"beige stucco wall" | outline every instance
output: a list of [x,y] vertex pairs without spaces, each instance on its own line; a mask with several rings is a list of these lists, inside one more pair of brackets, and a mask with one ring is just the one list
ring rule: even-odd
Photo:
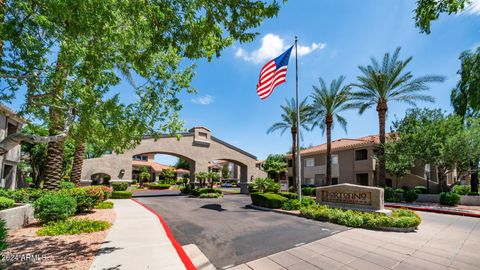
[[[15,188],[17,179],[17,164],[20,159],[20,152],[22,146],[18,145],[9,151],[4,155],[0,156],[0,186],[7,188]],[[16,126],[18,132],[22,129],[23,124],[7,116],[0,111],[0,141],[4,139],[7,135],[7,129],[8,123],[12,124]],[[5,164],[12,165],[12,172],[8,176],[4,174],[3,168]]]
[[[191,174],[192,181],[195,172],[204,171],[208,171],[208,162],[216,160],[227,160],[235,163],[240,166],[241,182],[245,183],[257,177],[266,177],[266,173],[258,169],[255,165],[256,161],[256,157],[214,137],[210,133],[209,129],[200,128],[196,128],[185,134],[179,140],[175,137],[162,137],[157,140],[150,138],[144,139],[137,147],[122,154],[117,154],[103,155],[102,157],[85,160],[82,170],[82,179],[90,179],[92,174],[101,173],[109,174],[112,180],[121,179],[130,180],[132,176],[132,156],[140,154],[155,153],[167,154],[179,157],[193,163]],[[123,177],[119,172],[124,169]]]

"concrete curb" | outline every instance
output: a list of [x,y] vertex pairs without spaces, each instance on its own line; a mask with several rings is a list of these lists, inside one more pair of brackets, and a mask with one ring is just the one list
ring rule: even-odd
[[[250,204],[245,207],[264,211],[268,211],[282,214],[306,218],[306,217],[301,216],[300,212],[295,212],[279,209],[274,209],[257,206]],[[380,227],[376,229],[366,228],[361,228],[361,229],[381,231],[400,232],[413,232],[418,229],[415,227],[402,228],[392,227]],[[323,221],[323,222],[327,222],[332,223],[328,221]],[[350,227],[346,226],[346,227],[350,228],[354,227]],[[333,223],[331,224],[335,224],[337,223]]]
[[440,209],[436,209],[424,207],[407,206],[403,205],[399,205],[385,204],[385,207],[396,208],[402,208],[419,211],[429,212],[445,214],[456,215],[480,218],[480,214],[462,211],[452,211]]

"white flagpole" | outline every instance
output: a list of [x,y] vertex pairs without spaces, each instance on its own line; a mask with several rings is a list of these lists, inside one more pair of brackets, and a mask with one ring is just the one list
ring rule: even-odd
[[296,144],[297,150],[296,148],[297,154],[297,186],[298,198],[301,202],[302,197],[301,184],[301,167],[300,146],[300,134],[301,130],[300,119],[299,98],[298,79],[298,61],[297,40],[297,36],[295,36],[295,54],[296,60],[295,58],[296,72],[296,98],[297,120],[297,135],[296,140],[297,146]]

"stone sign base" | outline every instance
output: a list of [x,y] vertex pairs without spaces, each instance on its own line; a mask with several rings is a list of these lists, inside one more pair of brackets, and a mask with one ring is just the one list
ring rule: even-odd
[[356,210],[378,212],[386,214],[391,214],[391,211],[384,208],[384,190],[381,188],[357,185],[346,183],[342,184],[320,187],[316,189],[316,199],[319,204],[324,204],[332,207]]

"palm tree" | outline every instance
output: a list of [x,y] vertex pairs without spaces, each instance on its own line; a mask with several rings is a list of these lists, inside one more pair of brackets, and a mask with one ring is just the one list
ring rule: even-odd
[[[278,130],[280,131],[282,136],[286,130],[290,130],[292,138],[292,158],[293,186],[296,187],[296,145],[297,123],[297,116],[296,103],[294,98],[289,99],[291,100],[286,99],[285,104],[281,106],[282,112],[281,116],[282,120],[273,124],[267,131],[267,134],[271,133]],[[299,105],[301,127],[306,130],[309,130],[308,124],[309,106],[306,97]]]
[[337,80],[333,80],[328,87],[322,78],[319,78],[320,86],[321,87],[313,86],[314,91],[311,95],[312,101],[311,109],[312,129],[317,126],[321,129],[324,134],[325,130],[327,134],[327,149],[326,172],[326,184],[331,185],[332,174],[331,153],[331,131],[335,121],[346,131],[347,120],[338,114],[347,109],[351,108],[351,104],[349,103],[350,97],[351,86],[343,84],[345,77],[341,75]]
[[398,59],[401,48],[399,46],[392,55],[386,53],[381,64],[374,58],[371,58],[371,64],[367,66],[359,66],[362,75],[357,77],[359,82],[352,85],[360,89],[353,93],[353,98],[357,102],[353,105],[358,108],[360,115],[367,109],[375,105],[378,113],[379,121],[379,127],[380,147],[378,153],[379,166],[378,175],[379,179],[378,184],[384,187],[386,174],[385,165],[384,147],[385,143],[385,124],[388,107],[388,102],[402,102],[416,107],[416,101],[434,102],[434,97],[420,93],[429,90],[428,84],[432,82],[444,82],[444,76],[425,76],[414,78],[410,71],[405,71],[406,66],[411,62],[412,56],[403,61]]

